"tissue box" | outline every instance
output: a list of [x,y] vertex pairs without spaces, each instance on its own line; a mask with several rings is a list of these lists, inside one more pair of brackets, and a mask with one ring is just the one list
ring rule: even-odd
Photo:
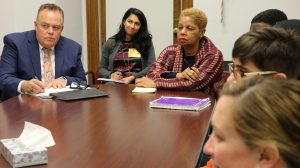
[[47,148],[45,148],[23,149],[16,140],[16,138],[11,138],[13,139],[4,139],[0,140],[0,151],[4,158],[9,162],[12,167],[22,167],[27,166],[40,164],[44,164],[48,163],[48,161]]

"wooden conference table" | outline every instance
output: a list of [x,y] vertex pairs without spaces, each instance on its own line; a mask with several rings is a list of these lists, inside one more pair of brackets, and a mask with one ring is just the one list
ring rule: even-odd
[[[174,91],[160,90],[153,94],[132,94],[133,85],[108,84],[100,86],[100,90],[110,93],[109,97],[105,97],[73,101],[64,101],[47,99],[26,95],[21,95],[10,99],[0,103],[0,139],[13,138],[17,137],[21,134],[25,120],[42,126],[47,128],[52,132],[56,145],[52,147],[48,148],[48,164],[33,167],[65,168],[86,167],[117,168],[122,167],[127,168],[144,167],[155,168],[164,167],[162,168],[171,167],[190,168],[195,166],[200,152],[209,120],[215,104],[215,100],[211,97],[211,106],[199,112],[162,109],[155,109],[149,108],[148,102],[162,96],[178,96],[204,98],[209,96],[200,92]],[[2,156],[0,158],[0,168],[11,167]]]

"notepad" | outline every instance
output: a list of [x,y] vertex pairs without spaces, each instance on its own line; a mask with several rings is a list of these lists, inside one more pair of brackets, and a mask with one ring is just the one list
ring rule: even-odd
[[189,110],[198,111],[210,106],[210,99],[208,98],[203,99],[199,98],[195,98],[177,97],[167,97],[163,96],[160,98],[150,102],[149,104],[151,108],[161,108],[172,109],[185,110]]
[[122,84],[126,83],[122,80],[118,80],[105,78],[98,78],[97,80],[101,81],[110,82],[122,83]]
[[151,88],[139,87],[135,87],[132,91],[132,93],[155,93],[157,89],[155,88]]
[[75,89],[71,89],[70,86],[66,86],[65,88],[45,88],[44,92],[43,93],[35,94],[32,95],[37,96],[43,98],[51,98],[53,97],[49,95],[52,93],[56,93],[61,92],[71,91]]

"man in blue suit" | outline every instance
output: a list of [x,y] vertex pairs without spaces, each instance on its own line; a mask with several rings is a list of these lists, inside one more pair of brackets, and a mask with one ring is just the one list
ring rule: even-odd
[[[22,93],[29,94],[35,94],[44,92],[44,88],[62,88],[74,82],[80,82],[86,80],[84,71],[81,60],[81,46],[74,41],[64,37],[61,34],[63,30],[64,16],[63,10],[58,6],[54,4],[44,4],[40,6],[37,16],[35,23],[34,21],[35,30],[18,33],[9,34],[4,37],[4,46],[0,62],[0,90],[2,90],[1,99],[4,100]],[[47,53],[43,52],[45,50],[49,51]]]

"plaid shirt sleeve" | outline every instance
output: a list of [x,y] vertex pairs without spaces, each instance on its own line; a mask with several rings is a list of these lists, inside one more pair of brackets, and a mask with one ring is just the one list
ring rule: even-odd
[[147,76],[152,79],[153,79],[158,89],[188,90],[198,90],[210,93],[214,92],[214,85],[222,80],[223,66],[223,56],[222,54],[207,37],[203,37],[200,41],[200,49],[195,57],[195,62],[194,67],[198,68],[200,73],[198,81],[194,82],[190,81],[186,79],[180,78],[165,79],[160,77],[160,74],[164,72],[182,72],[182,62],[183,60],[179,45],[170,46],[163,50],[156,62],[153,65]]

